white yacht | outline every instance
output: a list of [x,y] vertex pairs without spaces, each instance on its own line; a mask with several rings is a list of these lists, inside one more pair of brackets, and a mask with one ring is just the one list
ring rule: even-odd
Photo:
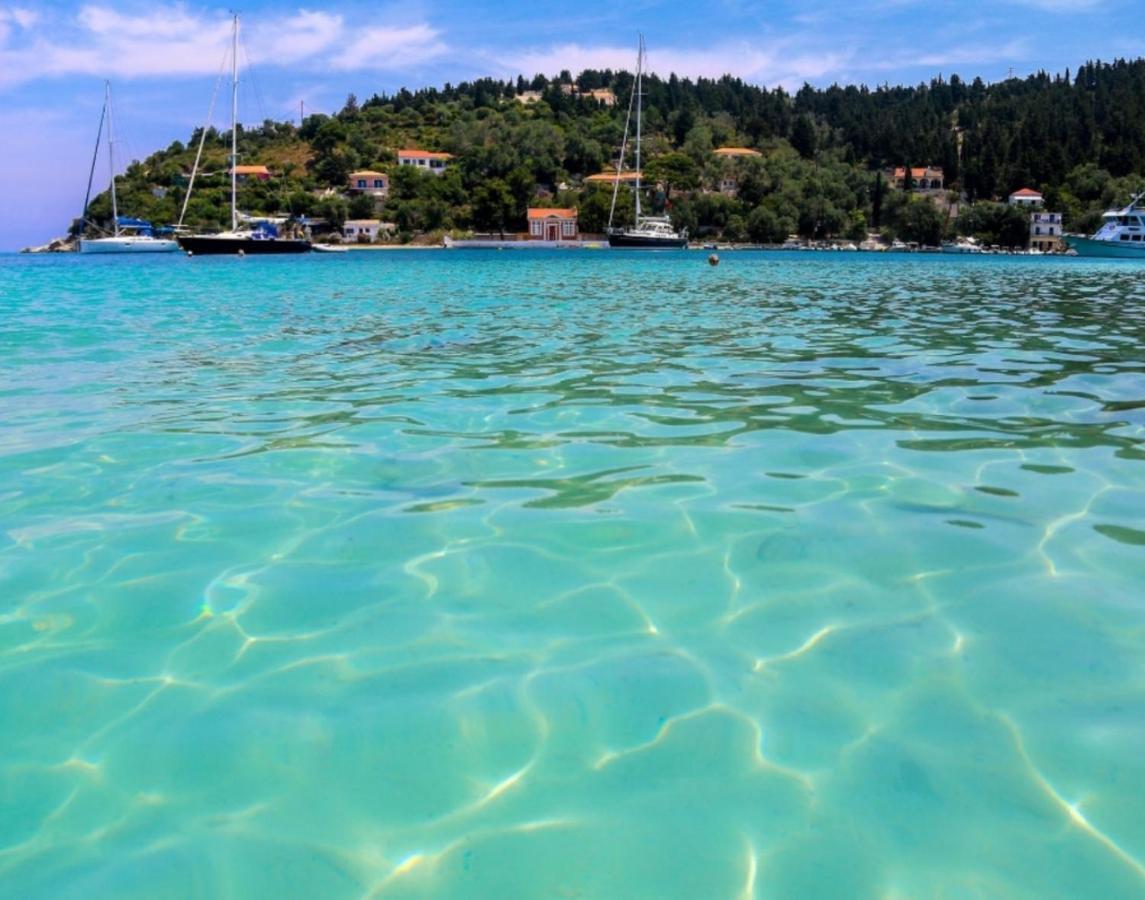
[[1106,211],[1103,215],[1103,223],[1100,229],[1090,236],[1066,234],[1062,238],[1079,256],[1133,258],[1145,260],[1145,208],[1142,204],[1145,191],[1133,197],[1125,208]]
[[[661,249],[682,249],[687,247],[687,231],[676,232],[668,216],[644,216],[641,210],[641,155],[642,85],[646,53],[643,35],[639,35],[639,41],[636,77],[617,166],[607,236],[610,247],[617,248]],[[635,226],[621,228],[612,226],[627,145],[629,124],[634,102],[636,107],[635,170],[634,198],[635,208]]]
[[92,170],[89,176],[88,189],[80,224],[80,235],[88,225],[87,213],[91,190],[91,184],[105,121],[107,125],[107,143],[113,230],[111,235],[99,237],[81,237],[77,242],[78,251],[85,254],[102,253],[140,253],[173,252],[179,248],[175,240],[154,237],[150,223],[139,219],[121,217],[118,213],[115,168],[113,150],[114,144],[112,122],[110,82],[105,82],[105,98],[92,161]]

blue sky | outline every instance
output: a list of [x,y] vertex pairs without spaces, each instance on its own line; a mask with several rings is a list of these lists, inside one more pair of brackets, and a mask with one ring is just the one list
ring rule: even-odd
[[[347,1],[332,5],[306,0],[249,0],[239,5],[250,72],[240,109],[243,121],[295,118],[303,100],[308,111],[335,112],[351,91],[363,100],[376,92],[487,76],[508,77],[595,67],[631,68],[637,29],[646,33],[651,68],[665,74],[717,76],[727,72],[764,86],[843,83],[915,83],[941,73],[993,81],[1042,69],[1057,72],[1090,59],[1145,56],[1145,19],[1138,0],[931,0],[857,0],[823,3],[714,0],[704,3],[653,2],[554,4],[420,0],[387,4]],[[121,167],[176,139],[184,140],[204,119],[229,36],[228,3],[109,2],[43,3],[0,1],[0,250],[10,250],[63,233],[81,206],[105,78],[113,82]]]

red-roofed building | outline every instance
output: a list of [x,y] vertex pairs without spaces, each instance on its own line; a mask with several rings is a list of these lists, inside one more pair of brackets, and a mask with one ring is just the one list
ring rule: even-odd
[[528,208],[529,240],[560,241],[574,241],[578,239],[577,210],[564,208]]
[[431,173],[440,175],[444,172],[448,161],[453,158],[452,154],[414,149],[404,149],[397,151],[397,160],[400,165],[412,166]]
[[249,178],[253,178],[262,181],[268,180],[271,176],[268,168],[264,165],[236,165],[234,168],[234,174],[238,180],[245,180]]
[[1008,203],[1013,206],[1029,207],[1040,206],[1044,203],[1043,195],[1039,192],[1035,190],[1027,188],[1022,188],[1008,195]]
[[[912,167],[910,171],[912,186],[912,191],[920,193],[932,192],[944,190],[944,173],[941,167],[925,167]],[[895,167],[890,174],[891,184],[897,189],[901,190],[905,189],[906,179],[906,167]]]

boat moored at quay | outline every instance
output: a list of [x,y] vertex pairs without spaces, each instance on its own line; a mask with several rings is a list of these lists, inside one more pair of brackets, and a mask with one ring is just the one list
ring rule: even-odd
[[1103,214],[1103,224],[1094,234],[1087,236],[1068,234],[1063,236],[1065,243],[1080,256],[1090,257],[1129,258],[1145,260],[1145,207],[1142,203],[1145,191],[1132,197],[1128,205],[1124,208],[1109,210]]

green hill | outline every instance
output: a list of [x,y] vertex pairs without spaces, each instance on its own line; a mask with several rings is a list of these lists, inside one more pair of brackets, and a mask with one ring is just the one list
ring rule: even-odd
[[[990,85],[953,76],[912,87],[804,87],[793,95],[748,84],[738,79],[646,78],[644,160],[651,207],[665,209],[694,235],[774,242],[795,231],[808,237],[863,236],[869,228],[930,243],[949,228],[944,206],[959,197],[975,201],[999,200],[1023,185],[1043,191],[1049,208],[1065,212],[1067,227],[1086,231],[1100,212],[1145,182],[1145,60],[1085,64],[1075,74],[1040,74]],[[614,167],[634,76],[605,70],[507,83],[490,79],[373,97],[359,104],[352,95],[338,115],[309,115],[300,127],[271,121],[239,132],[240,164],[266,164],[274,177],[241,185],[240,208],[255,213],[318,216],[333,222],[376,214],[397,224],[404,237],[447,230],[523,231],[527,205],[576,205],[583,232],[601,231],[607,220],[612,188],[585,184],[585,177]],[[178,142],[131,166],[117,184],[121,209],[159,223],[177,221],[200,135],[197,131],[185,145]],[[229,218],[228,134],[207,131],[202,164],[185,222],[194,227],[222,226]],[[929,166],[945,169],[945,204],[888,189],[884,173],[892,166]],[[390,194],[380,212],[371,198],[343,198],[349,173],[362,167],[390,173]],[[454,154],[445,174],[436,176],[395,165],[395,151],[409,146]],[[753,148],[761,156],[726,160],[712,151],[727,146]],[[89,220],[104,221],[111,215],[108,197],[101,194],[90,207]],[[587,92],[610,88],[618,102],[607,106]],[[973,228],[991,218],[976,215]],[[631,210],[624,197],[617,210]]]

